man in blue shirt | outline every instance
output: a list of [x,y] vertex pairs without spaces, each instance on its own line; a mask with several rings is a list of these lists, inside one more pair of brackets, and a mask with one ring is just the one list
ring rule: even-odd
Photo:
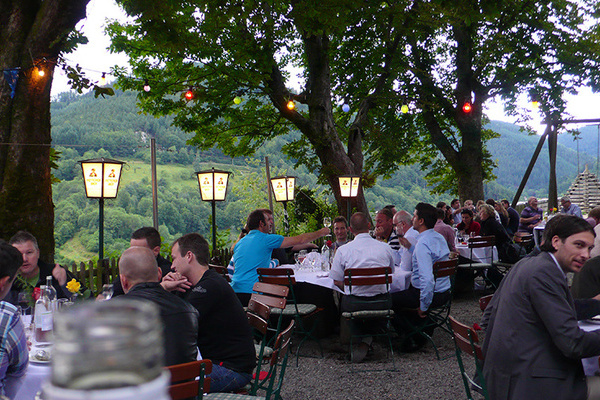
[[[393,307],[396,314],[410,318],[415,314],[406,309],[416,309],[418,316],[423,319],[427,317],[427,311],[431,306],[436,307],[446,302],[449,298],[451,285],[449,276],[435,280],[433,273],[433,264],[438,261],[448,260],[449,252],[447,243],[443,236],[438,233],[433,229],[437,220],[437,210],[431,204],[420,203],[416,206],[412,221],[413,227],[419,234],[417,244],[413,245],[404,238],[399,238],[401,245],[409,249],[412,253],[412,269],[411,284],[408,289],[392,294]],[[397,329],[407,329],[401,326],[401,318],[397,318]]]
[[561,213],[569,215],[573,215],[582,218],[582,214],[581,210],[579,206],[575,204],[573,204],[568,196],[563,196],[560,201],[561,201],[561,207],[562,205]]
[[297,245],[311,242],[330,233],[330,229],[325,227],[317,231],[306,233],[291,237],[285,237],[270,233],[274,219],[260,209],[252,212],[248,217],[246,225],[249,233],[235,244],[233,258],[235,268],[231,284],[243,306],[247,305],[253,290],[253,286],[258,280],[257,268],[268,268],[270,262],[273,249],[291,247]]

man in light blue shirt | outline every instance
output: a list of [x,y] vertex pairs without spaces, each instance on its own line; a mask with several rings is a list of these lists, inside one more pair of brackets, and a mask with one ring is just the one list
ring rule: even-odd
[[[438,261],[448,260],[449,252],[447,243],[443,236],[433,230],[437,219],[437,209],[430,204],[420,203],[416,206],[412,220],[413,227],[419,234],[417,244],[413,246],[404,238],[400,238],[401,244],[412,252],[412,269],[411,284],[408,289],[392,294],[394,311],[399,315],[409,318],[415,314],[406,309],[416,309],[419,318],[427,318],[427,311],[431,306],[436,307],[446,302],[450,295],[449,289],[451,285],[449,276],[435,280],[433,273],[433,264]],[[402,326],[398,324],[397,328],[403,330]],[[402,318],[397,318],[399,323]]]
[[235,267],[231,284],[243,306],[247,305],[253,290],[253,286],[258,280],[257,268],[266,268],[270,265],[272,249],[291,247],[297,245],[311,242],[330,233],[329,228],[323,228],[317,231],[306,233],[291,237],[285,237],[270,233],[273,223],[273,218],[261,209],[252,211],[248,217],[246,226],[249,233],[238,242],[234,248],[233,260]]
[[561,207],[562,205],[561,213],[569,215],[573,215],[582,218],[582,214],[581,210],[579,206],[575,204],[573,204],[568,196],[563,196],[561,199]]

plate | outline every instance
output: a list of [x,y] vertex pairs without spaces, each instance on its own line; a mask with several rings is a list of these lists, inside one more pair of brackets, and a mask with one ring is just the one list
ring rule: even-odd
[[32,355],[30,355],[29,360],[31,363],[40,364],[50,364],[51,362],[51,360],[39,360]]
[[50,351],[33,348],[29,354],[29,358],[30,362],[43,364],[47,364],[51,362],[51,355]]

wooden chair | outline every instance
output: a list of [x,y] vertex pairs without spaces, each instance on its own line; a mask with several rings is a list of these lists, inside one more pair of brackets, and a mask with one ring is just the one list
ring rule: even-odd
[[[485,379],[482,372],[484,356],[480,346],[477,333],[471,328],[459,322],[450,315],[449,320],[453,334],[456,350],[456,356],[466,393],[468,399],[472,400],[473,398],[471,391],[471,387],[476,388],[479,393],[483,395],[485,399],[489,399]],[[475,365],[475,378],[471,378],[465,369],[462,357],[464,353],[474,357]]]
[[228,273],[227,268],[223,266],[213,264],[209,264],[209,268],[214,270],[217,272],[227,280],[227,282],[231,282],[231,278]]
[[[534,238],[532,234],[525,232],[516,232],[513,237],[513,243],[518,245],[517,249],[521,251],[523,256],[530,252],[534,245]],[[494,262],[494,266],[505,276],[510,270],[515,263],[499,261]]]
[[379,298],[374,299],[364,296],[352,297],[358,311],[346,311],[342,313],[342,316],[351,323],[354,323],[366,320],[385,320],[385,328],[380,333],[368,333],[360,334],[351,332],[350,339],[350,351],[352,359],[354,340],[369,337],[383,336],[387,337],[393,368],[395,371],[395,365],[391,335],[392,331],[391,322],[394,315],[390,291],[389,292],[392,280],[392,272],[390,267],[376,267],[372,268],[349,268],[344,271],[344,285],[348,287],[349,295],[352,295],[356,288],[362,286],[385,285],[384,299]]
[[485,296],[484,296],[479,299],[479,305],[482,312],[486,309],[490,301],[492,300],[493,294]]
[[414,335],[419,335],[423,337],[433,345],[437,359],[441,360],[438,349],[430,333],[436,328],[440,328],[452,336],[448,318],[450,314],[453,286],[454,288],[454,280],[458,263],[458,259],[450,259],[452,260],[440,261],[433,264],[433,274],[435,280],[447,277],[449,277],[451,285],[449,290],[450,294],[447,301],[443,304],[436,307],[430,307],[427,311],[427,316],[422,323],[416,324],[409,318],[403,317],[405,324],[410,327],[410,331],[406,337],[405,341]]
[[[272,310],[272,314],[277,314],[281,312],[281,316],[292,318],[296,321],[296,331],[302,338],[296,350],[297,360],[297,365],[301,347],[307,339],[315,341],[318,345],[322,358],[323,350],[320,341],[313,333],[318,322],[316,318],[322,309],[313,304],[298,303],[294,291],[294,286],[296,282],[294,275],[294,270],[290,268],[258,268],[259,282],[281,285],[285,285],[289,288],[288,303],[283,310]],[[312,319],[312,325],[309,329],[306,322]]]
[[[495,244],[495,236],[485,236],[479,237],[468,238],[467,245],[470,251],[469,263],[459,264],[457,267],[461,269],[467,269],[475,272],[475,277],[483,279],[486,284],[489,284],[496,289],[496,285],[490,280],[487,277],[487,270],[488,270],[494,267],[493,254],[493,248]],[[484,249],[486,255],[485,260],[487,262],[475,261],[473,253],[475,249]]]
[[272,348],[268,346],[268,327],[271,311],[270,307],[256,300],[251,298],[246,312],[249,323],[253,331],[255,342],[256,360],[257,358],[256,370],[255,374],[256,378],[252,383],[251,387],[247,389],[248,393],[255,395],[259,387],[258,386],[259,383],[258,378],[261,373],[263,363],[265,360],[269,360],[273,352]]
[[264,372],[263,376],[255,375],[260,379],[261,387],[265,392],[265,397],[256,397],[251,395],[228,393],[211,393],[203,397],[207,400],[239,400],[250,399],[281,400],[280,394],[283,383],[288,360],[291,338],[294,328],[295,322],[293,319],[287,328],[278,335],[273,348],[273,353],[270,359],[269,366],[269,370]]
[[199,360],[191,362],[165,367],[171,374],[171,379],[169,389],[169,394],[173,400],[194,399],[202,399],[204,393],[208,393],[210,388],[210,378],[205,376],[211,373],[212,369],[212,364],[211,360]]

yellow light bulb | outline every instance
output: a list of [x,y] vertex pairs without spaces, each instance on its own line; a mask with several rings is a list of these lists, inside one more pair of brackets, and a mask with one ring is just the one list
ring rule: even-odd
[[38,76],[42,77],[45,76],[45,72],[42,68],[38,66],[37,69]]
[[289,110],[293,110],[295,108],[295,104],[293,100],[289,100],[286,105],[286,106]]

